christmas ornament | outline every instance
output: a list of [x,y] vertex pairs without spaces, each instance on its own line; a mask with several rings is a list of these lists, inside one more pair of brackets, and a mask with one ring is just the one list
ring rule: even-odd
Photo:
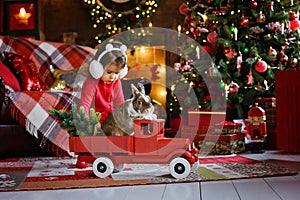
[[251,4],[249,5],[251,9],[255,9],[257,6],[257,2],[253,0],[249,3]]
[[237,93],[239,89],[239,85],[237,83],[233,82],[232,81],[229,85],[228,90],[229,93]]
[[242,53],[247,54],[249,53],[249,48],[245,47],[242,48]]
[[222,89],[224,89],[226,84],[222,81],[221,80],[218,84],[218,86]]
[[275,63],[277,62],[277,51],[275,50],[276,49],[270,48],[267,53],[266,59],[268,62]]
[[241,52],[239,52],[239,55],[237,57],[237,70],[240,71],[242,66],[242,61],[243,61]]
[[216,43],[218,38],[218,34],[214,31],[212,32],[210,32],[207,36],[207,41],[210,43],[215,44]]
[[250,68],[249,74],[247,76],[247,85],[253,85],[254,78],[252,74],[252,69]]
[[267,136],[267,132],[266,117],[265,110],[260,107],[259,107],[258,103],[254,103],[256,104],[248,111],[249,127],[248,126],[250,137],[251,135],[252,149],[252,153],[264,153],[263,142],[265,142]]
[[300,27],[300,23],[298,19],[293,19],[295,20],[291,20],[290,23],[290,29],[293,30],[298,30]]
[[189,8],[185,3],[184,3],[180,5],[179,8],[179,13],[183,15],[187,15],[190,9]]
[[242,11],[242,15],[240,21],[240,25],[243,27],[248,26],[250,23],[249,19],[244,16],[244,11]]
[[266,19],[266,16],[261,12],[263,11],[260,11],[256,20],[257,23],[264,23]]
[[237,54],[233,48],[226,48],[224,51],[225,56],[229,59],[229,60],[234,58]]
[[268,11],[274,11],[274,2],[272,0],[270,4],[268,7]]
[[297,58],[293,57],[291,57],[290,60],[290,65],[292,68],[296,68],[298,64],[298,62]]
[[213,66],[211,67],[210,67],[208,71],[209,75],[209,76],[214,77],[218,76],[219,74],[219,73],[218,69]]
[[243,28],[244,27],[249,25],[250,23],[249,19],[245,17],[243,17],[242,19],[241,17],[240,24]]
[[270,48],[267,53],[269,56],[277,56],[277,52],[274,48]]
[[288,59],[289,59],[287,55],[283,53],[281,54],[279,59],[283,66],[284,66],[288,63]]
[[259,60],[255,65],[255,70],[260,73],[264,73],[267,69],[267,63],[264,61],[263,60]]

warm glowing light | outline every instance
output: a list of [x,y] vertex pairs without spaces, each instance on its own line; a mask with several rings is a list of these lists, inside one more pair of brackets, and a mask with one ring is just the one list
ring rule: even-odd
[[161,90],[160,93],[161,96],[164,96],[168,93],[164,90]]
[[140,50],[141,53],[145,53],[146,50],[145,49],[143,45]]
[[18,21],[19,24],[23,24],[27,25],[28,23],[28,19],[30,18],[31,14],[32,13],[27,13],[25,9],[25,8],[22,7],[19,12],[19,13],[14,15],[14,16]]

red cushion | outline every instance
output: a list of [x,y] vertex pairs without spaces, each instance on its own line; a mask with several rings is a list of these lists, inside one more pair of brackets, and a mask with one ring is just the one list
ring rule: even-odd
[[0,75],[3,79],[6,85],[10,86],[14,91],[21,91],[21,88],[19,83],[16,77],[15,76],[6,65],[1,62],[0,63]]

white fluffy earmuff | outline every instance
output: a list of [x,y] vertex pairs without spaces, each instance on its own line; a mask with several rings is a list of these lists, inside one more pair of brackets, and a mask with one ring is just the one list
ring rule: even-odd
[[[98,59],[95,59],[90,63],[89,67],[89,71],[91,75],[94,79],[99,79],[103,75],[104,69],[104,68],[101,62],[100,61],[101,59],[105,54],[114,50],[121,51],[125,58],[127,63],[127,56],[126,54],[127,48],[125,45],[121,45],[120,48],[116,48],[111,44],[107,44],[104,51],[99,55]],[[126,64],[125,66],[121,71],[119,76],[120,78],[124,78],[127,74],[128,72],[128,68]]]

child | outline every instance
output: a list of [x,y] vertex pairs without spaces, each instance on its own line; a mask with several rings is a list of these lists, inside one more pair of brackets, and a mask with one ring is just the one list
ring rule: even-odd
[[[117,107],[123,103],[124,103],[124,96],[120,79],[126,76],[128,69],[126,64],[127,60],[126,52],[127,48],[124,44],[115,41],[115,42],[103,44],[101,46],[96,53],[92,61],[89,66],[89,72],[90,76],[84,81],[81,92],[81,96],[80,100],[78,104],[78,109],[83,106],[87,115],[89,116],[90,108],[95,108],[95,111],[101,113],[100,124],[104,122],[104,121],[113,110],[113,108]],[[78,158],[76,166],[80,168],[84,168],[89,165],[84,161],[80,161]]]
[[127,60],[126,52],[127,48],[124,44],[115,41],[115,42],[103,44],[98,50],[95,55],[92,62],[90,63],[89,70],[90,76],[85,81],[82,88],[80,101],[77,107],[83,106],[88,116],[90,108],[95,108],[95,111],[101,113],[100,123],[102,123],[112,111],[116,107],[124,102],[124,97],[121,83],[120,79],[126,76],[128,69],[126,64]]

